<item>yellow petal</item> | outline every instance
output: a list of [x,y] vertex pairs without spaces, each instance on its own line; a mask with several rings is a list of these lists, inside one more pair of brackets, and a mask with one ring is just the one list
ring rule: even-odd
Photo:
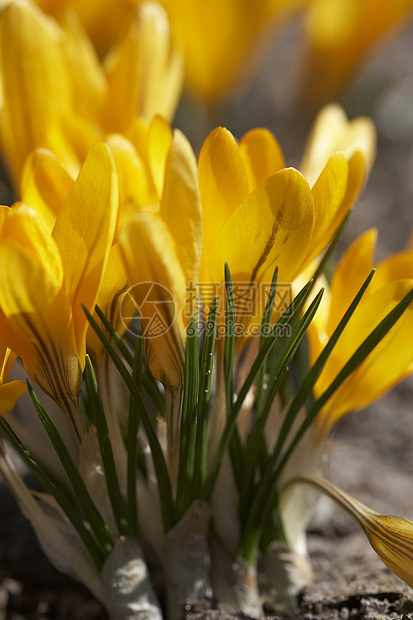
[[[138,5],[136,16],[123,39],[107,59],[106,66],[109,95],[110,129],[118,131],[125,130],[135,116],[142,116],[149,120],[157,113],[170,118],[174,112],[180,92],[181,80],[181,73],[174,62],[179,61],[177,56],[170,57],[171,41],[168,17],[163,7],[153,2],[148,2]],[[171,70],[173,79],[169,79]]]
[[65,288],[72,308],[77,347],[79,352],[79,358],[83,365],[85,350],[85,338],[88,325],[81,303],[92,313],[94,307],[101,279],[113,240],[117,218],[118,204],[118,192],[117,179],[114,161],[109,149],[104,143],[97,143],[91,150],[57,219],[53,234],[61,254],[65,280]]
[[40,261],[44,269],[54,281],[56,288],[61,288],[63,283],[63,271],[60,256],[54,239],[50,237],[48,229],[41,218],[37,214],[34,209],[22,203],[15,203],[12,208],[6,211],[7,216],[4,222],[1,233],[1,238],[24,248],[26,252],[30,253],[35,261]]
[[132,143],[119,134],[112,134],[107,136],[105,141],[109,146],[113,154],[117,172],[119,189],[119,208],[116,237],[128,216],[129,210],[133,213],[144,205],[150,205],[154,198],[152,190],[152,181],[147,167],[138,154]]
[[329,497],[354,518],[363,529],[368,538],[371,545],[382,561],[389,569],[406,583],[413,588],[413,522],[396,516],[382,515],[372,510],[346,492],[324,479],[316,476],[300,476],[292,480],[287,484],[308,484],[316,488]]
[[336,151],[342,152],[348,161],[357,152],[361,153],[365,165],[366,173],[368,173],[374,160],[376,149],[376,131],[373,123],[368,117],[359,117],[351,121],[348,120],[342,108],[337,104],[329,104],[322,109],[317,117],[308,140],[300,168],[312,187],[329,159]]
[[21,357],[29,374],[66,412],[80,435],[84,423],[71,417],[76,406],[81,377],[69,303],[65,293],[51,273],[45,270],[44,265],[23,247],[9,241],[3,241],[0,245],[0,265],[7,265],[7,269],[0,269],[0,306],[7,322],[9,330],[15,337],[11,345],[16,354]]
[[22,200],[31,206],[42,219],[49,230],[52,230],[58,215],[68,195],[73,184],[73,178],[61,164],[56,156],[51,152],[44,149],[37,149],[26,160],[23,170],[21,182],[21,192]]
[[293,169],[285,169],[276,173],[260,185],[242,202],[223,226],[216,238],[209,260],[211,277],[215,281],[221,281],[223,276],[224,261],[228,262],[233,280],[248,282],[271,281],[275,266],[279,268],[279,282],[290,283],[298,273],[308,249],[311,238],[314,214],[313,198],[307,182],[299,172]]
[[73,108],[77,114],[97,125],[102,125],[104,120],[104,108],[107,98],[107,87],[105,73],[94,49],[76,14],[72,11],[65,11],[62,27],[63,26],[65,36],[63,42],[65,56],[70,75],[73,91]]
[[[362,409],[381,396],[413,370],[413,307],[410,306],[388,333],[368,356],[337,390],[319,414],[316,420],[317,429],[324,437],[340,418],[348,413]],[[330,356],[315,387],[316,396],[320,396],[368,335],[403,298],[413,287],[413,280],[402,280],[391,282],[377,291],[363,298]]]
[[0,385],[0,417],[12,411],[14,408],[18,400],[23,394],[26,391],[27,387],[26,383],[16,380],[17,381],[12,381],[3,385]]
[[[126,308],[124,302],[122,305],[123,314],[119,315],[119,310],[122,299],[129,287],[128,279],[118,243],[111,247],[99,289],[99,293],[97,298],[96,303],[103,312],[117,332],[122,336],[128,326],[127,317],[131,317],[131,312],[130,308]],[[105,353],[104,347],[93,329],[89,329],[87,335],[87,350],[94,355],[94,361]]]
[[219,127],[210,134],[204,143],[201,150],[198,163],[199,171],[199,183],[204,219],[204,253],[207,257],[219,230],[249,193],[249,181],[243,160],[240,154],[236,140],[228,130]]
[[376,273],[369,288],[371,292],[380,288],[391,281],[401,279],[409,279],[413,277],[413,251],[408,251],[406,252],[402,252],[392,255],[385,259],[377,265]]
[[160,201],[162,195],[166,162],[167,157],[172,141],[172,131],[166,120],[159,116],[155,116],[150,124],[149,124],[141,118],[134,119],[126,134],[135,147],[142,161],[148,164],[148,175],[152,180],[153,184],[153,188],[150,200],[156,202]]
[[346,214],[348,208],[344,201],[347,188],[348,176],[348,164],[343,154],[338,153],[329,159],[325,167],[318,178],[311,191],[314,199],[314,222],[313,235],[309,254],[306,261],[309,262],[318,256],[331,240]]
[[348,249],[336,267],[331,283],[331,296],[330,319],[327,328],[328,332],[331,334],[341,319],[344,313],[351,303],[374,266],[374,253],[377,237],[377,233],[376,229],[372,229],[359,237]]
[[185,293],[186,281],[175,251],[173,239],[160,217],[147,213],[140,213],[121,232],[119,240],[131,286],[130,292],[140,313],[145,339],[145,354],[152,373],[164,383],[178,387],[183,381],[185,329],[184,325]]
[[12,3],[3,11],[1,18],[1,74],[3,85],[3,102],[1,126],[1,145],[16,188],[19,188],[19,177],[25,158],[34,147],[48,147],[47,133],[50,127],[63,112],[70,109],[72,98],[69,76],[60,45],[62,33],[54,22],[42,14],[36,5],[21,1]]
[[272,174],[285,167],[285,163],[282,151],[277,141],[271,132],[262,128],[258,128],[250,131],[242,137],[239,143],[239,147],[240,153],[245,165],[249,181],[250,192]]
[[176,254],[185,276],[186,281],[198,282],[202,247],[202,220],[201,207],[198,187],[197,168],[195,157],[188,141],[180,131],[176,130],[166,163],[165,176],[160,214],[168,227],[174,239]]

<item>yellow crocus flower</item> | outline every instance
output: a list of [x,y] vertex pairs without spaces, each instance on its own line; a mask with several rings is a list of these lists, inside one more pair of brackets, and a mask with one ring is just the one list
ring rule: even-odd
[[308,484],[323,492],[354,518],[365,532],[371,545],[383,563],[396,575],[413,589],[413,522],[396,516],[380,514],[366,506],[346,492],[336,486],[326,479],[315,476],[300,476],[287,483],[286,488],[292,484]]
[[185,53],[185,72],[187,85],[195,95],[208,102],[212,101],[223,92],[245,80],[251,73],[257,60],[258,52],[271,26],[282,23],[288,13],[303,0],[262,0],[258,2],[246,2],[242,0],[211,0],[207,3],[188,0],[160,0],[167,10],[173,24],[183,40]]
[[41,12],[37,6],[27,0],[19,0],[6,7],[0,18],[0,82],[2,91],[0,125],[0,148],[18,195],[23,162],[34,148],[46,148],[54,153],[71,175],[75,176],[90,147],[107,133],[115,130],[125,132],[136,115],[142,115],[149,119],[156,113],[172,117],[179,96],[182,77],[181,59],[176,47],[172,42],[167,15],[162,7],[153,2],[136,5],[134,17],[124,35],[110,51],[103,65],[99,60],[90,42],[74,14],[68,13],[60,24]]
[[279,269],[278,282],[290,284],[308,264],[326,247],[348,210],[354,202],[373,161],[375,146],[375,129],[369,119],[360,118],[349,123],[340,106],[331,105],[320,111],[306,148],[301,168],[303,174],[292,168],[286,168],[281,150],[273,135],[265,129],[255,129],[246,134],[238,143],[228,130],[219,127],[213,131],[203,145],[199,159],[200,190],[204,216],[203,255],[201,278],[203,283],[222,281],[224,261],[228,262],[234,282],[252,288],[254,284],[270,282],[275,266]]
[[113,158],[106,144],[97,143],[91,150],[54,224],[52,234],[33,208],[22,203],[16,203],[12,208],[2,207],[2,225],[0,233],[0,330],[2,338],[23,361],[30,377],[63,408],[72,424],[78,439],[82,438],[85,428],[77,403],[82,371],[85,362],[87,322],[81,303],[93,310],[115,231],[118,203],[117,179]]
[[305,89],[310,103],[319,103],[333,98],[372,49],[382,40],[400,29],[412,17],[413,5],[412,0],[397,0],[390,2],[383,0],[311,0],[304,17],[306,36],[304,61],[305,73]]
[[[344,382],[319,413],[316,420],[316,432],[325,437],[339,419],[348,413],[362,409],[381,396],[413,370],[413,308],[409,307],[390,331],[364,361]],[[315,386],[315,396],[319,397],[328,387],[357,348],[379,323],[413,287],[413,252],[387,259],[378,265],[376,275],[332,352]],[[337,266],[331,282],[331,288],[324,297],[318,312],[308,330],[311,364],[315,361],[364,281],[374,266],[373,255],[377,235],[375,230],[371,230],[360,237],[347,251]]]

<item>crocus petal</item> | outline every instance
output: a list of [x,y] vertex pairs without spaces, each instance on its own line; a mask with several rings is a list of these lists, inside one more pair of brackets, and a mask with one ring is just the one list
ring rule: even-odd
[[72,309],[74,326],[80,362],[83,366],[85,351],[85,339],[88,323],[81,304],[84,304],[92,313],[101,279],[113,240],[118,210],[118,192],[117,179],[114,161],[109,149],[104,143],[97,143],[91,150],[57,219],[53,234],[60,252],[65,276],[65,287]]
[[[96,303],[103,312],[117,332],[122,336],[128,325],[127,317],[132,317],[135,308],[132,310],[125,305],[126,301],[122,303],[122,316],[119,315],[120,304],[124,295],[129,287],[128,279],[124,263],[121,255],[119,243],[117,243],[111,247],[99,289],[99,293],[97,298]],[[93,329],[89,329],[87,335],[87,351],[94,354],[94,361],[103,356],[105,352],[103,345]]]
[[[343,415],[364,408],[382,395],[413,370],[413,309],[411,305],[387,334],[369,355],[344,382],[333,395],[317,417],[316,424],[319,433],[324,437]],[[402,280],[391,282],[377,291],[363,298],[338,342],[325,366],[315,387],[315,396],[320,396],[358,347],[379,323],[404,297],[413,287],[413,280]]]
[[27,386],[25,382],[18,380],[8,382],[11,367],[16,358],[16,355],[12,353],[10,349],[2,343],[0,343],[0,417],[13,410],[18,400],[26,390]]
[[53,275],[44,269],[44,265],[24,248],[8,241],[3,241],[0,246],[0,264],[7,265],[7,269],[0,270],[0,305],[8,324],[12,339],[11,346],[18,356],[22,358],[29,374],[67,413],[80,437],[84,429],[82,420],[77,418],[74,412],[77,408],[77,399],[81,377],[71,317],[71,310],[66,294]]
[[12,381],[2,385],[0,385],[0,417],[8,413],[13,410],[18,400],[23,394],[26,391],[27,387],[26,383],[19,381]]
[[408,279],[413,277],[413,251],[407,251],[392,255],[385,259],[377,265],[376,273],[371,284],[370,291],[376,290],[380,288],[390,281],[400,279]]
[[332,238],[343,219],[348,208],[344,200],[347,188],[348,174],[348,164],[343,154],[339,153],[331,157],[312,188],[315,209],[314,210],[314,225],[310,253],[305,262],[309,262],[318,256]]
[[129,211],[134,214],[137,208],[148,205],[146,208],[153,205],[153,210],[158,210],[157,200],[151,193],[151,179],[145,163],[139,156],[136,150],[131,142],[119,134],[110,134],[105,140],[112,152],[116,166],[119,190],[119,208],[116,237],[122,226],[127,222]]
[[271,175],[285,167],[285,162],[281,148],[272,133],[266,129],[262,128],[258,128],[250,131],[243,136],[239,143],[239,147],[240,153],[245,165],[249,181],[250,192],[267,178]]
[[36,149],[27,159],[23,169],[21,181],[21,192],[22,200],[33,207],[38,215],[43,219],[47,227],[51,233],[57,217],[70,191],[73,184],[73,178],[61,164],[56,156],[50,151],[43,149]]
[[40,146],[49,147],[47,132],[50,126],[65,111],[69,111],[72,97],[67,69],[60,45],[61,31],[55,23],[43,14],[35,5],[22,0],[10,4],[3,12],[1,18],[1,51],[0,55],[3,99],[1,130],[1,147],[10,168],[16,188],[18,188],[20,174],[25,158],[34,147]]
[[[173,239],[161,218],[148,213],[142,213],[137,215],[121,233],[119,239],[131,285],[130,295],[135,299],[136,307],[140,312],[144,335],[149,334],[145,341],[145,354],[152,373],[163,382],[173,386],[181,386],[183,379],[185,331],[183,318],[186,282],[183,272],[176,255]],[[156,336],[156,320],[161,321],[161,328]]]
[[198,163],[199,173],[199,184],[204,217],[204,253],[208,258],[210,250],[219,230],[249,193],[249,182],[244,163],[238,148],[236,140],[228,130],[219,127],[210,134],[204,143],[201,150]]
[[363,529],[368,538],[371,545],[382,561],[388,568],[406,583],[413,588],[413,522],[396,516],[382,515],[372,510],[335,485],[323,478],[315,476],[301,476],[291,480],[288,484],[309,484],[329,497],[354,518]]
[[65,36],[63,41],[65,56],[70,74],[73,91],[73,107],[78,115],[98,125],[102,125],[104,121],[104,104],[107,99],[107,87],[105,73],[94,49],[76,14],[66,10],[62,24]]
[[374,228],[359,237],[348,249],[336,267],[331,283],[331,296],[330,317],[327,327],[327,331],[331,334],[341,319],[344,313],[351,303],[374,266],[374,251],[377,239],[377,232]]
[[38,216],[34,209],[22,203],[15,203],[12,208],[8,208],[5,213],[7,217],[4,222],[1,232],[1,238],[19,247],[22,247],[28,253],[32,255],[34,261],[42,264],[44,271],[48,273],[48,277],[53,281],[55,289],[60,289],[63,285],[63,270],[60,256],[54,240],[48,233],[48,230],[42,219]]
[[202,233],[202,221],[201,206],[198,187],[197,166],[194,154],[188,141],[180,131],[176,130],[166,163],[164,186],[161,204],[160,213],[174,239],[177,256],[179,260],[187,282],[197,282],[201,259]]
[[[149,120],[157,113],[169,118],[173,115],[182,84],[182,66],[177,55],[170,55],[171,45],[168,16],[163,7],[153,2],[146,2],[137,7],[137,13],[124,38],[108,57],[106,63],[107,79],[109,91],[110,129],[118,131],[124,130],[136,115],[142,116]],[[168,78],[171,70],[173,79]],[[181,68],[176,66],[177,61]]]
[[322,109],[318,115],[309,138],[307,144],[300,168],[311,186],[313,185],[329,159],[336,151],[342,152],[348,160],[358,151],[362,154],[367,174],[370,169],[375,158],[376,144],[376,132],[373,122],[368,117],[358,117],[352,121],[348,120],[342,108],[337,104],[329,104]]
[[150,201],[160,202],[162,194],[167,156],[172,142],[173,136],[171,128],[167,121],[161,117],[157,115],[152,120],[149,125],[143,118],[135,118],[125,133],[134,146],[142,161],[147,163],[148,169],[148,177],[151,178],[153,185],[153,198],[148,197]]
[[217,236],[209,259],[210,271],[213,281],[222,281],[224,260],[228,263],[234,280],[246,282],[258,282],[267,278],[271,281],[273,271],[278,265],[280,282],[291,282],[297,274],[308,249],[311,238],[314,214],[314,204],[308,184],[302,175],[294,169],[285,169],[275,174],[258,186],[239,206],[221,228]]

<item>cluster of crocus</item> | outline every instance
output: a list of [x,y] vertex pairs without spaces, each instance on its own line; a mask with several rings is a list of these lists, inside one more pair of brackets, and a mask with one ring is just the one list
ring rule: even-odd
[[[263,614],[257,583],[257,564],[262,558],[277,607],[288,610],[307,573],[305,530],[317,502],[303,491],[303,485],[314,485],[356,516],[382,560],[410,584],[412,578],[411,523],[372,512],[322,478],[330,431],[342,416],[365,406],[413,370],[413,284],[411,251],[381,263],[372,282],[374,233],[366,233],[343,256],[329,285],[320,288],[324,267],[371,168],[375,152],[375,129],[364,116],[349,122],[339,105],[325,106],[316,119],[299,170],[289,167],[272,132],[257,127],[238,140],[226,128],[218,127],[206,138],[197,160],[186,136],[169,125],[181,86],[182,60],[164,8],[153,2],[121,2],[108,38],[103,41],[94,3],[39,3],[48,15],[26,0],[9,3],[0,16],[0,149],[19,202],[0,208],[0,469],[52,562],[87,585],[115,619],[163,616],[145,561],[146,552],[154,553],[163,574],[168,619],[180,618],[187,597],[211,595],[257,618]],[[289,2],[264,2],[261,15],[239,14],[236,2],[218,4],[240,18],[242,51],[266,16]],[[34,495],[21,480],[6,449],[7,442],[17,449],[45,491]],[[193,14],[179,3],[163,3],[174,21]],[[304,371],[297,362],[308,334],[309,370]],[[207,97],[208,66],[205,58],[200,76]],[[114,4],[109,1],[99,8],[103,24]],[[222,70],[224,82],[233,68],[233,57]],[[196,53],[203,40],[185,43]]]

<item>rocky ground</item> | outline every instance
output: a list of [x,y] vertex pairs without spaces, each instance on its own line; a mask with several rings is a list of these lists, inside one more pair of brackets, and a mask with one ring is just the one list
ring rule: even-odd
[[[378,158],[367,187],[353,216],[342,244],[347,244],[358,234],[372,226],[377,226],[380,232],[378,258],[401,249],[408,240],[413,222],[413,73],[411,61],[413,50],[413,28],[409,29],[398,40],[375,56],[360,73],[343,99],[351,116],[365,112],[373,117],[379,128]],[[413,592],[389,572],[371,549],[365,537],[349,517],[334,509],[330,520],[309,533],[310,556],[314,571],[314,583],[303,591],[299,599],[296,618],[300,620],[354,619],[377,620],[410,620],[413,616]],[[413,380],[407,380],[398,388],[366,411],[355,414],[342,422],[334,435],[338,445],[334,455],[332,480],[377,511],[413,519]],[[55,571],[43,556],[30,529],[5,487],[0,482],[0,620],[104,620],[106,616],[100,604],[93,600],[86,590]],[[244,99],[244,107],[235,104],[227,114],[230,128],[238,135],[257,124],[264,124],[274,130],[292,163],[297,163],[308,126],[308,117],[298,123],[297,110],[286,105],[295,78],[284,68],[291,44],[286,34],[285,41],[275,47],[260,75]],[[188,605],[187,618],[193,620],[232,618],[236,615],[207,601],[196,601]],[[271,81],[266,78],[275,67],[281,73]],[[184,106],[178,118],[182,119],[188,110]]]

